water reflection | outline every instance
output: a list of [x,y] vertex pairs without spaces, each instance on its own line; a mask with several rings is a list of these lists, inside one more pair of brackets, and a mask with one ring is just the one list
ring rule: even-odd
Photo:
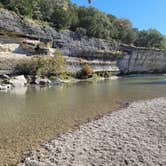
[[18,96],[23,97],[25,96],[28,88],[26,87],[15,87],[17,88],[13,88],[8,92],[12,94],[12,95],[16,95],[18,98]]

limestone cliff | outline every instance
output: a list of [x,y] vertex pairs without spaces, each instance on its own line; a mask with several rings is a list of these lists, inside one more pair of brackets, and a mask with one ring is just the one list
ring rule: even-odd
[[166,73],[166,50],[155,49],[143,48],[134,47],[134,46],[121,45],[121,49],[123,52],[123,58],[119,61],[118,62],[118,66],[120,69],[124,74],[131,73]]
[[[10,36],[15,39],[18,38],[17,42],[12,42],[13,44],[17,43],[20,46],[23,39],[38,40],[46,43],[50,43],[54,50],[58,48],[67,59],[69,63],[69,69],[76,70],[80,68],[82,60],[87,63],[91,64],[96,71],[116,71],[116,74],[119,68],[121,72],[126,74],[131,73],[138,73],[142,72],[146,73],[155,72],[166,72],[166,50],[151,49],[143,48],[139,48],[118,43],[113,41],[106,41],[101,39],[91,38],[84,36],[77,32],[70,32],[68,31],[58,32],[54,29],[50,27],[42,27],[36,24],[26,21],[12,12],[0,8],[0,34]],[[17,51],[23,51],[22,48],[18,47]],[[0,43],[5,43],[1,37]],[[25,51],[24,49],[24,54],[29,54]],[[6,43],[8,42],[9,44],[9,39]]]

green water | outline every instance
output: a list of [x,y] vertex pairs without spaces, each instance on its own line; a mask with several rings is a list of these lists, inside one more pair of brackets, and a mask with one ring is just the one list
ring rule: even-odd
[[89,119],[96,117],[98,115],[109,112],[118,108],[120,103],[127,101],[131,101],[141,99],[146,99],[166,96],[166,76],[162,75],[154,76],[124,77],[118,80],[94,82],[85,82],[76,84],[45,88],[34,87],[14,89],[7,92],[0,92],[0,165],[7,163],[13,164],[16,163],[24,152],[36,148],[40,144],[53,138],[57,135],[75,127],[79,124],[85,122]]

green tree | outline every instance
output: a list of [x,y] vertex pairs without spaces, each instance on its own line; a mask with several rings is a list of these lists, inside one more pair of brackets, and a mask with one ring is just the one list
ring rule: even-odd
[[112,20],[112,21],[114,29],[114,32],[112,36],[113,36],[112,38],[120,41],[121,42],[128,44],[133,44],[135,41],[137,37],[137,30],[132,28],[132,25],[130,21],[125,19],[116,19],[118,18]]
[[3,2],[3,3],[7,8],[16,12],[17,14],[24,15],[31,17],[32,17],[32,0],[7,0],[7,4],[6,2]]
[[155,29],[151,29],[146,31],[144,30],[139,32],[137,40],[136,39],[135,44],[136,46],[145,47],[149,47],[160,48],[164,48],[166,38],[165,40],[165,38],[162,34]]
[[70,29],[75,31],[78,26],[79,22],[78,13],[78,7],[75,5],[71,5],[68,10],[69,13],[70,11]]
[[89,8],[81,7],[78,12],[79,20],[79,26],[86,29],[89,36],[91,36],[99,38],[109,39],[112,27],[111,22],[110,22],[108,17],[104,13],[100,12],[94,8]]
[[70,27],[71,21],[70,15],[68,11],[67,11],[62,8],[55,8],[52,14],[51,19],[52,22],[54,27],[56,27],[58,29],[66,29]]

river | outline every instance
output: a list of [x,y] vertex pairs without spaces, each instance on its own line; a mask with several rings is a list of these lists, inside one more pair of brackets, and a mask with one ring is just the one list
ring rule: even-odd
[[53,138],[58,135],[67,131],[99,115],[118,109],[122,102],[140,100],[166,96],[166,75],[130,75],[132,76],[123,77],[117,80],[111,80],[96,82],[84,82],[73,84],[51,87],[26,87],[17,89],[13,89],[7,92],[0,91],[0,165],[4,165],[5,163],[14,164],[19,160],[24,153],[38,147],[41,144]]

